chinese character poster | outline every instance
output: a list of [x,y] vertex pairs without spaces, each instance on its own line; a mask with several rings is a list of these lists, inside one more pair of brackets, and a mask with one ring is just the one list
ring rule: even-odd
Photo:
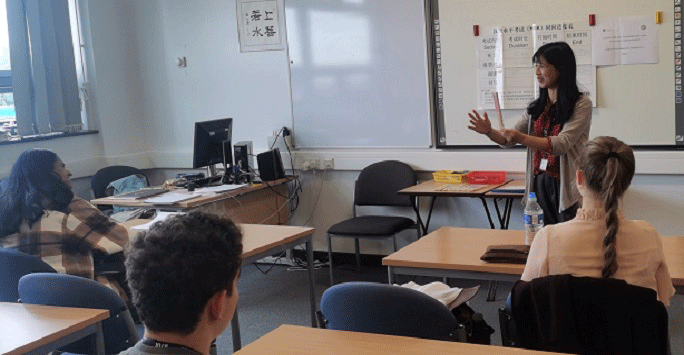
[[285,38],[284,13],[283,0],[237,0],[237,12],[241,52],[272,50],[281,50],[285,49]]

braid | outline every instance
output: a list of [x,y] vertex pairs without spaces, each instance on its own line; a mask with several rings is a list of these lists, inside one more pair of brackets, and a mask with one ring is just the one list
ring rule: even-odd
[[607,230],[603,241],[604,253],[604,258],[605,262],[602,271],[602,278],[608,278],[614,275],[618,269],[616,250],[616,240],[619,221],[617,214],[619,199],[621,192],[616,181],[619,176],[618,172],[617,159],[611,159],[609,158],[607,162],[607,173],[604,179],[605,193],[603,197],[604,206],[606,213],[606,218],[605,218]]
[[585,151],[578,161],[578,166],[584,173],[586,180],[586,186],[598,196],[602,198],[605,211],[606,232],[603,241],[603,247],[604,265],[601,271],[602,278],[611,278],[618,270],[616,246],[619,223],[618,213],[619,201],[629,186],[635,171],[635,162],[633,153],[630,147],[615,138],[604,136],[593,139],[588,143]]

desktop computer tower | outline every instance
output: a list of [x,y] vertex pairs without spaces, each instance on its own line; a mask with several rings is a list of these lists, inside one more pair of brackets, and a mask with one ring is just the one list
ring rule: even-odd
[[273,150],[262,153],[257,155],[257,161],[259,169],[260,176],[262,181],[271,181],[283,178],[285,177],[285,173],[279,148],[274,148]]

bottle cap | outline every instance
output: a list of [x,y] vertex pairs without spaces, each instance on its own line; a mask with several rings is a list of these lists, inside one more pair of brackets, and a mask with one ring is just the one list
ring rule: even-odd
[[536,196],[535,192],[529,192],[528,198],[531,199],[532,199],[536,200]]

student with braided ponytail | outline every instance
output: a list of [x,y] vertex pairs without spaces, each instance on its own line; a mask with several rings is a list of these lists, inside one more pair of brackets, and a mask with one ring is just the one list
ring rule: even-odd
[[546,226],[537,234],[532,244],[525,269],[521,278],[526,281],[549,275],[568,274],[601,278],[613,278],[625,280],[629,284],[650,288],[657,292],[659,300],[667,306],[675,292],[664,257],[661,238],[651,224],[645,221],[625,219],[619,209],[620,200],[630,185],[635,169],[635,159],[631,148],[616,138],[603,136],[590,141],[578,159],[578,169],[576,173],[576,184],[582,199],[582,205],[574,219],[560,224]]

